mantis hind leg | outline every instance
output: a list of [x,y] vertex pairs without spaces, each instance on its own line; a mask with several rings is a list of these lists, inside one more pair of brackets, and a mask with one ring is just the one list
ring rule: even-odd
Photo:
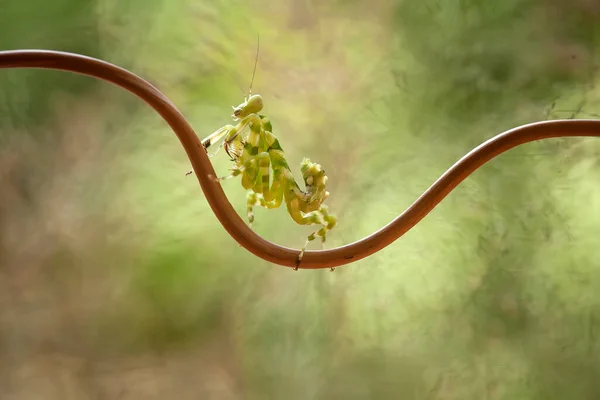
[[256,158],[252,158],[241,165],[237,164],[231,169],[231,173],[229,175],[217,178],[214,178],[218,181],[222,181],[234,178],[242,174],[242,184],[244,188],[248,189],[252,189],[255,183],[256,177],[258,171]]
[[[321,224],[322,226],[320,229],[312,233],[308,236],[304,246],[303,246],[296,262],[296,266],[293,270],[297,270],[309,243],[319,237],[321,238],[321,244],[323,249],[325,245],[327,233],[337,225],[337,218],[333,215],[329,214],[327,207],[323,205],[319,210],[305,214],[302,218],[302,224]],[[331,267],[331,271],[335,270]]]
[[247,191],[247,214],[248,222],[251,229],[254,222],[254,207],[261,204],[261,200],[264,201],[264,199],[252,190]]
[[257,193],[250,189],[247,193],[247,216],[250,228],[253,226],[254,220],[254,206],[260,206],[269,209],[276,208],[280,205],[275,204],[274,202],[270,202],[266,201],[262,195]]
[[247,195],[247,215],[250,227],[252,227],[254,220],[254,206],[260,206],[269,209],[273,209],[277,208],[281,205],[283,197],[283,192],[280,188],[280,185],[276,182],[274,182],[273,186],[262,194],[263,193],[258,193],[252,189],[248,190]]

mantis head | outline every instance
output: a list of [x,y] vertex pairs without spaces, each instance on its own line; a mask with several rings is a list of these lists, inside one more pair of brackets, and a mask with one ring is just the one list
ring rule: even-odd
[[232,118],[235,120],[241,119],[251,114],[260,112],[263,108],[263,100],[261,95],[255,94],[257,95],[252,95],[245,101],[236,107],[232,107],[233,111]]
[[326,186],[328,178],[325,174],[325,170],[323,170],[320,164],[314,163],[307,158],[304,158],[301,164],[301,171],[305,183],[308,200],[309,203],[314,203],[317,208],[329,196],[329,192],[326,191]]

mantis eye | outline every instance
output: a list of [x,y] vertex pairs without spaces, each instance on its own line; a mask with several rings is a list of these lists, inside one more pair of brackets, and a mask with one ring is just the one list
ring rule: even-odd
[[313,176],[309,176],[308,178],[307,176],[306,182],[308,185],[312,185],[313,181]]

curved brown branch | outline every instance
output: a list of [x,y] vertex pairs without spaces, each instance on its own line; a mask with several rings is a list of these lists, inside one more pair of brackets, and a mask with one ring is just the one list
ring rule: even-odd
[[[102,79],[134,93],[158,112],[176,133],[188,156],[209,204],[218,219],[230,235],[242,246],[255,255],[267,261],[294,268],[299,251],[274,244],[255,234],[245,223],[230,204],[219,184],[208,177],[215,176],[215,172],[195,132],[173,103],[149,83],[131,72],[106,62],[76,54],[42,50],[0,51],[0,68],[39,68],[69,71]],[[519,127],[500,134],[477,147],[462,158],[449,169],[407,209],[389,224],[366,238],[338,248],[320,251],[307,251],[299,268],[315,269],[339,266],[359,260],[373,254],[389,245],[413,227],[450,193],[455,187],[479,167],[498,155],[521,144],[548,138],[584,136],[600,136],[600,120],[563,120],[541,122]]]

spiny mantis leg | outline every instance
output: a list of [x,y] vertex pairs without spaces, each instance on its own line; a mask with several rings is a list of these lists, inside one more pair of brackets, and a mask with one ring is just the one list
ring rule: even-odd
[[[220,142],[224,141],[235,129],[235,127],[231,125],[226,125],[205,138],[200,142],[206,151],[209,158],[213,157],[217,155],[222,146]],[[207,151],[210,146],[215,147],[215,143],[219,143],[215,150],[212,154]],[[187,176],[193,173],[195,171],[191,170],[184,175]]]
[[[216,143],[223,141],[224,145],[223,146],[219,145],[213,154],[208,154],[211,157],[215,156],[222,147],[227,148],[230,143],[237,138],[240,133],[242,133],[245,128],[249,126],[260,125],[260,117],[256,114],[250,114],[241,120],[235,127],[231,125],[227,125],[219,129],[201,141],[202,145],[208,153],[208,148],[212,146],[214,147]],[[193,170],[186,173],[186,176],[192,174]]]
[[[216,144],[224,140],[235,130],[235,127],[231,125],[226,125],[204,139],[201,142],[203,146],[207,151],[210,146],[215,147],[215,143]],[[209,157],[215,156],[221,147],[220,143],[216,151],[211,155]]]

